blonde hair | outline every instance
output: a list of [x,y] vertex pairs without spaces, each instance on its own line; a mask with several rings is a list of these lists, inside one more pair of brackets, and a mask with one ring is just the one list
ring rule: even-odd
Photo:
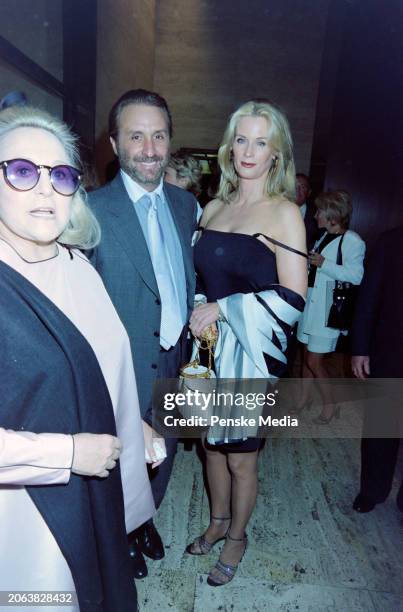
[[187,179],[188,183],[187,190],[191,191],[196,197],[200,195],[201,191],[201,186],[202,170],[200,162],[190,155],[185,154],[181,155],[174,153],[169,160],[168,166],[175,170],[178,178]]
[[351,196],[346,190],[328,190],[330,191],[320,193],[315,200],[315,206],[324,212],[328,221],[331,223],[338,224],[344,229],[348,229],[353,209],[352,206]]
[[[45,130],[57,138],[63,147],[69,162],[72,166],[80,168],[81,162],[77,144],[78,139],[64,122],[41,109],[30,106],[14,106],[0,111],[0,139],[8,133],[16,129],[25,127]],[[86,204],[86,192],[81,185],[73,197],[69,222],[62,234],[58,237],[58,241],[66,245],[83,249],[89,249],[94,247],[100,242],[100,227],[95,217]]]
[[232,160],[232,148],[239,119],[243,117],[262,117],[267,120],[269,128],[267,136],[271,146],[275,149],[276,158],[270,169],[265,186],[265,195],[270,198],[279,196],[294,201],[295,197],[295,170],[292,140],[288,122],[284,114],[276,107],[267,101],[261,100],[253,100],[245,103],[232,114],[228,123],[218,154],[218,161],[221,171],[221,177],[217,197],[228,204],[231,200],[231,195],[238,190],[239,178],[235,170]]

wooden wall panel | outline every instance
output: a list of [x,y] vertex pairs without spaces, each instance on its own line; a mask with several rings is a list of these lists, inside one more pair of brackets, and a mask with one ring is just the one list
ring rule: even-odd
[[[389,0],[381,3],[376,0],[366,0],[366,2],[334,2],[329,13],[342,31],[342,43],[339,48],[334,50],[338,58],[338,71],[334,70],[334,57],[328,49],[335,31],[328,32],[319,90],[318,106],[312,162],[312,172],[316,177],[320,176],[326,188],[346,188],[352,193],[354,205],[353,228],[371,243],[380,232],[403,222],[403,131],[402,126],[403,6],[400,0]],[[326,100],[324,92],[333,92],[331,117],[327,116],[328,124],[324,122]],[[323,141],[327,146],[321,148]]]
[[97,144],[96,157],[98,173],[103,181],[105,177],[105,168],[108,162],[113,159],[113,153],[109,143],[107,132],[107,126],[109,110],[118,97],[129,89],[142,87],[151,90],[153,86],[155,39],[155,0],[98,0],[97,10],[98,16],[97,47],[97,92],[96,125]]
[[304,0],[251,0],[244,2],[227,0],[157,0],[157,30],[154,87],[166,97],[172,109],[175,128],[174,148],[185,147],[214,148],[218,146],[230,113],[241,103],[253,97],[268,97],[284,109],[290,121],[295,144],[295,152],[298,169],[305,172],[309,169],[316,103],[328,4],[330,0],[317,0],[311,3]]

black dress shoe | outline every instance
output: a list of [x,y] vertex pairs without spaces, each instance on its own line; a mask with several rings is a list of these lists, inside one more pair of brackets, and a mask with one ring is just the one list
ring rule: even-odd
[[129,542],[129,549],[133,571],[133,575],[135,579],[142,579],[148,576],[148,569],[144,558],[135,540],[131,539]]
[[366,513],[370,512],[375,508],[376,504],[376,502],[365,496],[360,493],[361,494],[358,494],[354,501],[353,505],[353,509],[358,512],[361,513]]
[[154,560],[160,560],[165,556],[164,547],[161,538],[152,521],[148,521],[136,530],[137,543],[140,551],[148,557]]

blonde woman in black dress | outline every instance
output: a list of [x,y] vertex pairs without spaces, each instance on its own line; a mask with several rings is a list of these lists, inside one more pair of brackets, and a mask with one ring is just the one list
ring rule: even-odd
[[[201,220],[202,234],[195,247],[195,263],[202,295],[196,296],[200,303],[193,312],[190,321],[191,331],[198,337],[208,326],[217,325],[218,339],[215,354],[216,375],[221,378],[277,378],[283,374],[286,364],[285,352],[290,331],[303,310],[307,285],[305,231],[298,207],[292,202],[295,197],[295,173],[290,132],[286,118],[276,107],[265,101],[250,101],[240,107],[230,118],[219,153],[219,160],[222,176],[217,198],[208,204]],[[215,543],[226,538],[218,561],[209,574],[208,583],[212,586],[221,586],[231,581],[247,547],[246,527],[255,506],[257,491],[257,463],[260,440],[249,438],[233,443],[210,439],[204,440],[208,482],[211,495],[211,521],[206,531],[186,548],[188,553],[196,555],[208,554]]]

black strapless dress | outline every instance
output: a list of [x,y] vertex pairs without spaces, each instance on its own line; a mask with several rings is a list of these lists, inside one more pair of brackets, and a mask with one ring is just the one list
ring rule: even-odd
[[[205,294],[208,302],[214,302],[220,299],[236,293],[254,293],[266,290],[273,284],[278,284],[275,254],[257,238],[263,234],[250,235],[239,233],[234,233],[200,228],[202,234],[194,248],[194,259],[197,276],[197,287],[196,292]],[[206,447],[227,452],[248,452],[257,450],[261,445],[262,439],[249,438],[243,442],[212,446],[205,442]],[[276,361],[276,373],[279,377],[284,373],[286,366]],[[270,242],[284,246],[276,241],[265,236]]]
[[246,293],[263,291],[268,288],[271,284],[278,283],[275,254],[258,238],[261,234],[250,235],[205,229],[194,248],[194,258],[198,281],[198,290],[206,295],[208,302],[214,302],[220,299],[236,293]]

